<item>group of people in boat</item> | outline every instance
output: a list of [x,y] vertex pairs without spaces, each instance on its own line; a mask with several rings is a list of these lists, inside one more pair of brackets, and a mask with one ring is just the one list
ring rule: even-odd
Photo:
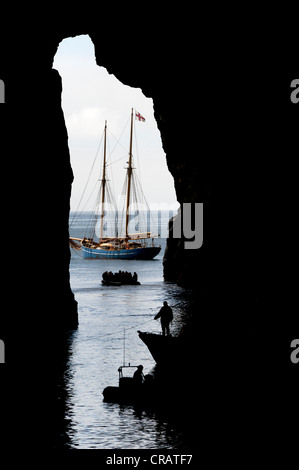
[[103,281],[107,282],[107,283],[111,282],[115,282],[125,284],[139,284],[138,280],[138,276],[136,272],[133,273],[133,276],[131,272],[123,271],[119,270],[119,271],[115,273],[109,272],[107,271],[102,274]]

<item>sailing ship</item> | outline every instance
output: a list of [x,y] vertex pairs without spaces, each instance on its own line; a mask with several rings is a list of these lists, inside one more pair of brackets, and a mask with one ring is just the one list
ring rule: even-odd
[[[100,218],[100,233],[98,239],[95,239],[95,227],[91,237],[78,238],[70,237],[70,244],[73,248],[82,250],[84,258],[95,259],[117,259],[130,260],[134,259],[146,260],[150,260],[159,254],[162,247],[155,245],[155,238],[159,235],[153,235],[149,230],[143,232],[129,233],[130,217],[130,212],[129,210],[132,198],[132,193],[136,194],[135,178],[134,173],[132,149],[133,139],[133,121],[134,111],[132,108],[131,116],[129,155],[128,166],[126,169],[125,192],[126,201],[125,214],[125,224],[123,236],[118,236],[118,217],[114,218],[115,228],[115,236],[104,236],[104,226],[105,206],[107,193],[111,195],[110,188],[108,191],[108,180],[106,176],[106,157],[107,121],[105,122],[104,137],[104,150],[102,174],[100,191],[98,195],[100,199],[101,203],[100,213],[94,215],[94,228]],[[136,113],[139,119],[144,120],[141,115]]]

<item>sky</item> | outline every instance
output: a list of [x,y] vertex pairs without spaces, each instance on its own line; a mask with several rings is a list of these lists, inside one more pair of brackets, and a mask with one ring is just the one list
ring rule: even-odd
[[[140,88],[132,88],[122,84],[114,75],[110,75],[104,67],[100,67],[95,63],[94,47],[90,37],[85,35],[64,39],[60,44],[52,65],[59,73],[62,78],[62,105],[68,133],[71,162],[74,175],[71,200],[71,210],[92,210],[96,196],[92,191],[101,173],[103,153],[103,133],[106,119],[107,121],[107,171],[117,201],[119,200],[125,177],[125,170],[129,148],[131,108],[133,108],[145,118],[145,122],[134,121],[133,157],[140,181],[149,206],[154,209],[174,210],[178,208],[172,177],[167,168],[165,154],[163,150],[159,131],[154,117],[152,99],[145,97]],[[78,208],[78,205],[90,173],[94,161],[94,170],[84,196]],[[121,145],[116,145],[118,138]]]

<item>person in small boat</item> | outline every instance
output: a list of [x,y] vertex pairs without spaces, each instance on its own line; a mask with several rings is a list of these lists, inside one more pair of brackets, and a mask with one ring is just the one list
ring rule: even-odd
[[163,306],[158,313],[154,318],[155,320],[161,318],[161,322],[162,332],[163,336],[169,336],[170,334],[170,330],[169,326],[170,324],[173,319],[173,313],[171,307],[166,303],[168,302],[164,301]]
[[143,367],[142,365],[139,365],[133,375],[133,378],[136,383],[137,384],[141,385],[144,382]]

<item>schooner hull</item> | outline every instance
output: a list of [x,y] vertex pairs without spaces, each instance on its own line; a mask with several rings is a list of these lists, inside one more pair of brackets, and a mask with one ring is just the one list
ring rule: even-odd
[[136,260],[150,260],[159,254],[161,247],[144,247],[128,249],[110,250],[99,249],[89,248],[82,245],[82,249],[84,258],[93,259],[113,259]]

